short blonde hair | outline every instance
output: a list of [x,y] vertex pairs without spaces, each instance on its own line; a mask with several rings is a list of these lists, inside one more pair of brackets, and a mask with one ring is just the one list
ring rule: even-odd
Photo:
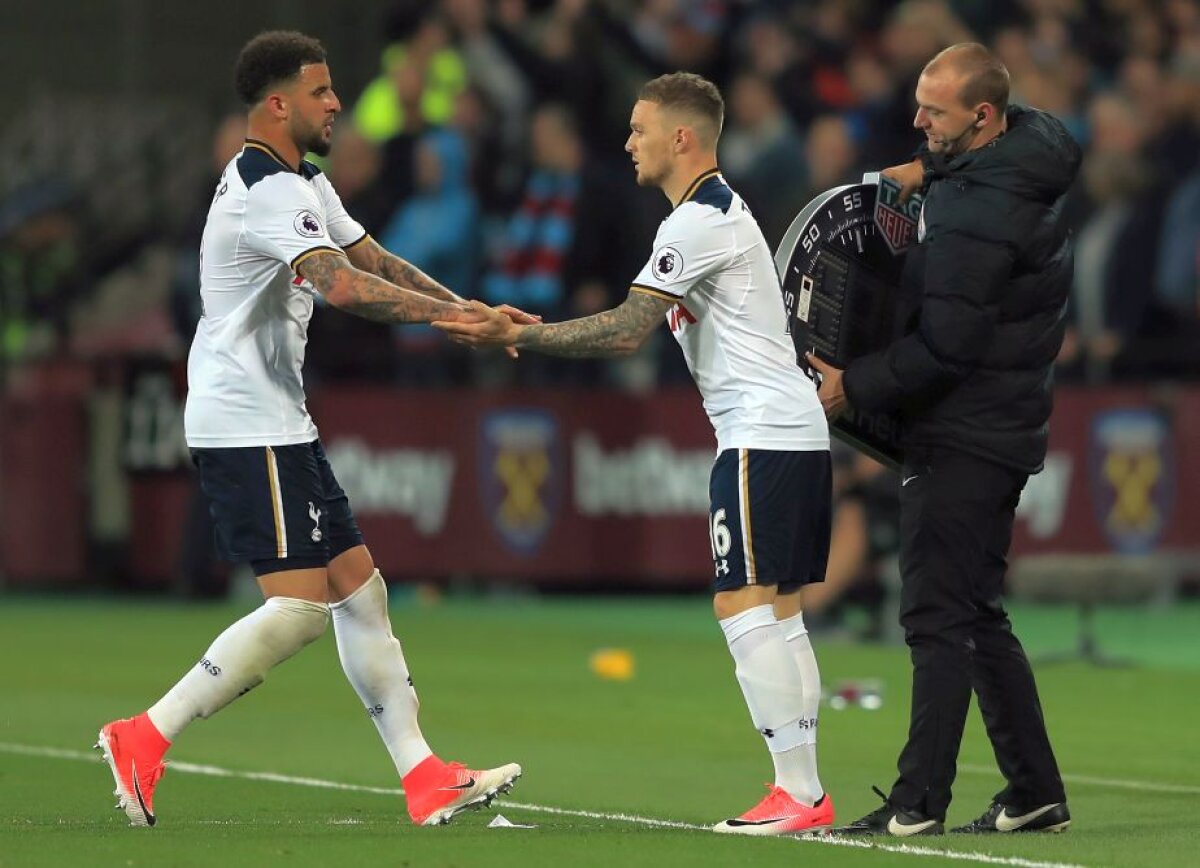
[[716,85],[699,75],[686,72],[676,72],[660,76],[643,85],[638,96],[639,100],[655,103],[665,108],[680,111],[699,119],[707,129],[701,130],[714,146],[723,127],[724,101]]

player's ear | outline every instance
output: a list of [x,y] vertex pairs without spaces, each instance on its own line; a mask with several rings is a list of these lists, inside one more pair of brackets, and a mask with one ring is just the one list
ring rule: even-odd
[[289,103],[286,94],[279,92],[271,92],[266,95],[263,101],[265,106],[270,114],[275,117],[286,117],[289,112]]

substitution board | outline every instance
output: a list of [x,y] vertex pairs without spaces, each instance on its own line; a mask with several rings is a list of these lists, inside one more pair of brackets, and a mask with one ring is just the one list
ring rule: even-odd
[[[861,183],[836,187],[817,196],[794,219],[774,256],[787,310],[789,330],[795,344],[799,363],[807,367],[803,357],[807,351],[843,370],[854,359],[884,347],[900,333],[896,317],[896,295],[906,250],[915,241],[922,198],[917,194],[901,205],[897,183],[872,172]],[[889,414],[860,412],[851,408],[830,426],[836,436],[888,465],[898,467],[903,460],[897,419]]]

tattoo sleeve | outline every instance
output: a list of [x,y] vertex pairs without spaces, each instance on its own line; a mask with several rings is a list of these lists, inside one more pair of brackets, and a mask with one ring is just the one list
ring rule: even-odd
[[616,308],[590,316],[557,323],[526,326],[521,332],[516,346],[552,355],[571,357],[605,357],[626,355],[635,351],[662,319],[665,313],[675,302],[637,291],[631,291],[625,301]]
[[461,302],[462,298],[427,275],[414,265],[382,248],[373,238],[368,238],[365,242],[350,251],[350,260],[358,268],[380,277],[389,282],[416,292],[442,301]]
[[457,300],[441,300],[391,283],[357,268],[343,255],[322,252],[308,257],[298,264],[297,271],[315,287],[334,306],[366,319],[387,323],[430,322],[440,320],[456,320],[462,309]]

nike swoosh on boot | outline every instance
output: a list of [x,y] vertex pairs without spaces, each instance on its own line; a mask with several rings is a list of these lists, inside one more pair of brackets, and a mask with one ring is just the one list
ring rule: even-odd
[[1003,808],[997,816],[995,822],[997,830],[1003,832],[1014,831],[1023,827],[1056,807],[1058,803],[1053,803],[1042,807],[1023,815],[1013,817],[1007,813],[1007,808]]
[[920,834],[938,823],[937,819],[931,819],[916,823],[910,824],[901,823],[894,814],[889,820],[887,826],[887,832],[895,836],[902,837]]

